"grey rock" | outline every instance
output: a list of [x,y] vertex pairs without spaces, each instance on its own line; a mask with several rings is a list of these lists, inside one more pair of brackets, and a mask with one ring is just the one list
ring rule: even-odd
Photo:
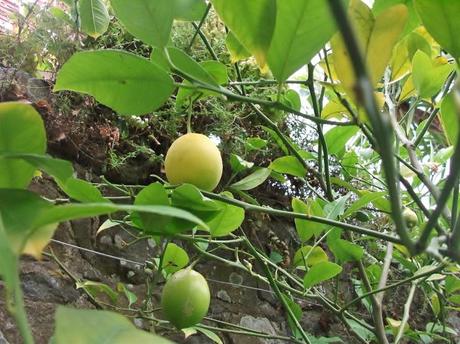
[[42,100],[48,99],[50,95],[50,87],[48,83],[43,80],[35,78],[31,78],[27,80],[27,94],[30,100],[34,102],[36,102]]
[[216,295],[217,297],[218,298],[226,302],[231,303],[232,301],[232,300],[228,293],[224,290],[219,290]]

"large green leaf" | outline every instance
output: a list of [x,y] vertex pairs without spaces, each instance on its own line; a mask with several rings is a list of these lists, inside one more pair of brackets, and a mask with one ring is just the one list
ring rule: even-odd
[[191,21],[197,21],[201,19],[204,14],[206,10],[206,2],[203,0],[173,0],[174,6],[174,18],[178,20]]
[[327,255],[325,251],[321,247],[317,246],[313,247],[309,245],[306,246],[303,246],[297,250],[294,256],[293,263],[291,263],[295,266],[312,266],[319,263],[329,260]]
[[338,274],[342,271],[342,267],[334,263],[325,261],[312,266],[309,270],[304,277],[304,284],[305,288],[309,288],[317,284],[330,279]]
[[[11,154],[19,153],[34,154],[44,154],[46,150],[46,134],[42,118],[35,110],[32,106],[22,103],[11,102],[0,104],[0,153]],[[7,159],[0,156],[0,188],[26,188],[33,176],[35,169],[33,166],[21,159]]]
[[[42,224],[36,225],[36,219],[52,207],[51,203],[44,200],[37,195],[27,190],[13,189],[0,189],[0,214],[3,220],[4,229],[10,247],[16,256],[25,253],[39,257],[42,249],[48,242],[54,232],[56,222],[52,221]],[[38,231],[32,239],[31,237],[34,231]]]
[[173,67],[182,73],[189,78],[216,86],[218,86],[218,84],[212,76],[208,73],[206,69],[184,52],[177,48],[171,47],[166,49],[171,63]]
[[[326,227],[326,225],[311,221],[302,219],[295,219],[295,224],[297,232],[301,240],[304,242],[308,240],[314,236],[318,236]],[[320,204],[316,200],[312,199],[307,199],[306,203],[297,198],[292,198],[292,207],[294,212],[301,213],[306,215],[310,215],[324,217],[324,213],[322,208]]]
[[271,170],[267,168],[259,168],[254,172],[242,179],[230,185],[230,188],[237,190],[244,191],[250,190],[260,185],[270,176]]
[[[220,207],[220,211],[212,220],[207,223],[210,228],[211,235],[216,237],[223,236],[227,235],[240,227],[244,219],[245,215],[244,209],[219,201],[214,202]],[[224,195],[230,198],[233,198],[230,192],[225,192]]]
[[[171,234],[181,232],[194,226],[187,221],[175,221],[169,217],[162,214],[154,214],[143,213],[139,214],[144,231],[148,233],[167,233]],[[152,205],[169,206],[170,204],[167,192],[162,184],[158,183],[153,183],[142,189],[135,198],[135,205]]]
[[268,52],[275,25],[276,17],[276,0],[253,0],[249,1],[245,0],[210,0],[220,17],[246,49],[255,56],[259,64],[262,68],[265,66]]
[[153,344],[173,344],[170,341],[156,335],[137,329],[128,319],[117,313],[107,312],[109,311],[73,309],[60,306],[56,313],[56,326],[53,343],[58,344],[97,344],[110,342],[112,344],[138,343]]
[[285,156],[276,159],[270,163],[269,168],[279,173],[283,173],[288,174],[302,178],[305,177],[306,171],[305,167],[301,164],[297,158],[293,156]]
[[276,0],[276,23],[272,39],[268,53],[268,63],[271,70],[276,79],[281,82],[284,81],[292,74],[302,66],[309,62],[314,55],[322,48],[331,37],[336,29],[335,22],[330,13],[328,5],[326,1],[309,0]]
[[325,135],[325,140],[328,147],[329,154],[339,156],[337,157],[342,157],[345,151],[345,147],[347,142],[358,132],[359,128],[355,126],[347,126],[343,127],[335,127],[328,131]]
[[37,169],[41,170],[53,177],[63,191],[71,198],[83,202],[107,202],[108,200],[104,198],[98,189],[90,183],[86,181],[77,178],[73,178],[73,168],[71,163],[64,160],[53,158],[47,155],[16,153],[11,154],[11,153],[4,154],[0,153],[0,158],[11,159],[21,159]]
[[144,42],[153,46],[161,48],[165,47],[168,43],[174,16],[174,6],[170,0],[132,0],[128,1],[124,0],[110,0],[116,15],[129,32]]
[[201,193],[198,188],[193,185],[189,184],[184,184],[174,189],[171,195],[171,205],[178,208],[186,210],[193,214],[197,216],[201,219],[206,222],[211,220],[220,212],[220,208],[216,202],[212,200],[205,198]]
[[99,102],[112,108],[120,114],[140,115],[148,113],[160,107],[168,98],[174,89],[173,80],[166,72],[155,64],[143,58],[127,52],[116,50],[103,50],[101,51],[87,51],[74,54],[64,65],[59,72],[54,90],[70,90],[84,93],[94,96]]
[[460,16],[460,2],[456,0],[414,0],[415,7],[425,27],[428,31],[438,43],[456,58],[460,57],[460,42],[458,38],[458,35],[460,31],[460,21],[458,20]]
[[453,64],[435,64],[423,51],[417,51],[414,55],[412,62],[413,67],[412,74],[414,86],[417,90],[420,97],[425,98],[429,98],[433,96],[438,92],[439,92],[447,77],[454,69]]
[[454,145],[457,141],[458,136],[460,131],[460,118],[457,106],[454,99],[454,96],[451,92],[448,96],[443,99],[441,106],[440,120],[447,140],[450,145]]
[[386,192],[368,192],[362,196],[357,200],[347,209],[343,215],[343,217],[346,217],[354,213],[363,207],[372,202],[384,197],[389,193]]
[[107,29],[109,25],[110,20],[108,11],[106,6],[102,0],[78,0],[78,10],[80,18],[80,27],[83,32],[94,38],[96,38],[103,34]]
[[234,63],[247,58],[251,56],[251,55],[247,50],[240,42],[232,32],[230,31],[227,36],[225,41],[227,48],[230,53],[231,57],[231,62]]

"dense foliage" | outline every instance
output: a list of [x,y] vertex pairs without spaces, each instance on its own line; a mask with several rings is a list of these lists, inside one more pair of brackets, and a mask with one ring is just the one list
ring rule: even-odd
[[[455,83],[460,54],[458,39],[460,2],[448,0],[376,0],[371,8],[360,0],[210,0],[77,0],[65,0],[58,7],[46,8],[37,15],[19,14],[17,35],[1,36],[1,64],[48,77],[54,84],[59,109],[70,109],[85,102],[119,123],[123,139],[137,148],[126,156],[111,150],[112,168],[143,154],[157,164],[163,163],[163,152],[152,152],[147,142],[129,136],[137,130],[160,133],[170,145],[181,134],[199,131],[212,139],[221,151],[224,172],[216,189],[222,166],[208,175],[199,169],[210,160],[188,154],[187,168],[175,162],[167,181],[159,168],[146,186],[107,182],[96,184],[75,177],[71,162],[47,156],[46,134],[42,118],[33,106],[19,102],[0,103],[0,270],[11,312],[26,343],[33,343],[23,304],[18,271],[19,257],[25,253],[39,259],[60,222],[83,217],[110,215],[100,230],[106,231],[120,224],[138,231],[141,238],[152,238],[163,248],[158,257],[146,257],[154,276],[150,282],[156,287],[182,269],[195,265],[198,260],[218,260],[246,272],[271,287],[284,311],[291,332],[284,340],[300,343],[334,343],[341,338],[318,338],[306,332],[300,323],[303,311],[298,299],[315,300],[342,323],[359,342],[449,342],[460,333],[446,324],[448,313],[460,310],[460,207],[459,203],[460,153],[460,90]],[[63,309],[57,310],[55,343],[64,343],[81,336],[81,342],[96,343],[110,335],[117,342],[170,342],[158,336],[141,331],[117,313]],[[253,241],[245,229],[245,222],[254,213],[294,221],[297,246],[283,252],[278,245],[268,250]],[[41,197],[27,189],[38,170],[51,176],[68,197],[64,205]],[[133,311],[148,315],[155,328],[165,326],[165,321],[149,301]],[[391,292],[401,286],[408,291],[400,297],[399,313],[391,315],[384,305]],[[201,332],[218,343],[222,340],[197,320],[184,333]],[[430,321],[409,323],[411,308],[423,309]],[[115,202],[101,190],[111,189],[119,192],[126,203]],[[130,300],[130,292],[99,285],[104,294],[122,293]],[[354,292],[351,298],[338,293],[343,283],[350,283]],[[181,329],[185,318],[169,313],[167,317]],[[246,329],[246,336],[273,337]],[[192,183],[174,184],[174,180],[188,180]],[[184,241],[194,250],[183,250]],[[187,179],[183,173],[199,174]],[[180,170],[180,179],[170,177]]]

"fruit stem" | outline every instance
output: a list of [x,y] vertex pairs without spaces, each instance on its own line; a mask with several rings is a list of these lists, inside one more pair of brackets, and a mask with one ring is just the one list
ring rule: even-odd
[[191,109],[192,111],[191,105],[188,109],[187,122],[187,133],[191,133],[193,132],[191,126],[191,119],[192,113]]

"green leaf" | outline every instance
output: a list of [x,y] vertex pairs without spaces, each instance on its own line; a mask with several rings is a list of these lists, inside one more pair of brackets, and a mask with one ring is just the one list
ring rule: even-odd
[[450,275],[446,277],[445,282],[445,288],[447,293],[450,294],[451,294],[459,290],[460,290],[460,278],[457,277],[452,275]]
[[245,140],[245,148],[249,151],[259,150],[265,148],[267,145],[267,141],[258,137],[251,137]]
[[103,197],[100,191],[94,186],[90,183],[84,180],[76,178],[70,178],[64,181],[58,181],[58,184],[63,191],[71,198],[78,201],[83,202],[91,202],[95,203],[110,202],[110,201]]
[[69,343],[78,344],[97,344],[107,342],[108,339],[113,344],[135,343],[156,344],[173,344],[170,341],[158,336],[136,328],[128,319],[119,314],[107,311],[74,309],[59,306],[56,313],[56,326],[53,343],[58,344],[65,344]]
[[276,159],[270,163],[269,168],[279,173],[283,173],[288,174],[302,178],[306,176],[306,170],[296,157],[292,156],[285,156]]
[[128,1],[124,0],[111,0],[111,3],[117,17],[131,34],[148,44],[155,47],[161,48],[165,47],[168,43],[173,21],[174,13],[174,7],[169,0],[132,0]]
[[[326,225],[306,220],[296,218],[295,221],[296,230],[302,242],[309,240],[313,236],[317,237],[326,227]],[[312,199],[307,199],[305,203],[297,198],[292,198],[292,207],[294,212],[322,217],[324,217],[324,213],[322,208],[320,204],[316,200]]]
[[414,0],[415,7],[426,29],[437,42],[451,54],[456,58],[460,57],[460,43],[458,39],[458,34],[460,31],[460,23],[458,19],[460,15],[460,2],[449,0],[438,0],[434,1],[430,0]]
[[171,274],[181,269],[186,266],[189,262],[189,257],[186,251],[180,247],[173,243],[168,243],[164,252],[163,259],[162,268],[167,274]]
[[100,294],[104,294],[108,296],[113,304],[117,303],[118,297],[118,293],[114,291],[111,287],[106,284],[99,282],[92,281],[86,280],[88,281],[77,281],[76,284],[76,289],[83,289],[95,298],[97,298]]
[[334,263],[330,262],[321,262],[311,267],[309,271],[306,274],[303,279],[305,288],[309,288],[322,282],[330,279],[337,275],[342,271],[342,267]]
[[374,201],[384,197],[387,195],[387,192],[368,192],[361,197],[357,200],[347,209],[343,215],[344,218],[354,213],[368,204]]
[[423,51],[417,51],[414,56],[412,62],[413,67],[412,72],[413,83],[421,98],[429,98],[433,96],[438,92],[439,92],[447,77],[453,70],[454,66],[450,64],[445,64],[435,65],[430,58]]
[[220,338],[216,333],[205,328],[198,326],[193,327],[193,328],[202,333],[207,337],[217,344],[223,344],[222,340]]
[[204,83],[213,85],[218,87],[218,84],[214,78],[209,74],[205,68],[180,49],[172,47],[168,47],[167,51],[170,61],[173,67],[188,77]]
[[[214,237],[225,236],[229,234],[240,227],[245,217],[245,213],[244,209],[219,201],[215,201],[220,207],[220,211],[211,221],[207,222],[208,227],[209,225],[211,235]],[[230,193],[227,192],[223,194],[228,197],[233,198]]]
[[107,8],[102,0],[78,0],[78,9],[80,20],[80,27],[83,32],[94,38],[97,38],[104,33],[105,33],[108,28],[110,20],[109,15]]
[[42,170],[51,176],[63,181],[67,179],[72,177],[73,172],[73,168],[71,163],[67,161],[59,159],[53,158],[47,155],[32,154],[26,153],[4,153],[0,152],[0,158],[11,159],[21,159],[33,166],[36,169]]
[[[191,229],[193,225],[185,221],[175,221],[169,217],[161,214],[141,214],[139,216],[144,230],[148,233],[160,233],[164,232],[172,234],[183,231],[187,229]],[[149,185],[141,190],[136,197],[134,204],[137,205],[156,205],[169,206],[170,204],[168,194],[163,185],[157,182]]]
[[238,173],[246,169],[252,168],[254,165],[254,163],[246,161],[246,160],[235,154],[231,153],[230,156],[230,165],[234,173]]
[[349,241],[342,239],[329,239],[334,237],[332,236],[328,236],[327,244],[329,248],[337,259],[337,260],[341,262],[354,261],[358,261],[363,257],[364,251],[362,247]]
[[197,216],[204,221],[209,221],[213,219],[218,213],[220,209],[216,202],[207,198],[203,197],[201,193],[198,188],[191,184],[184,184],[174,189],[171,195],[171,205],[178,208],[184,209]]
[[200,64],[208,73],[214,80],[217,84],[222,85],[226,84],[228,81],[228,75],[226,66],[220,62],[212,60],[207,60],[209,61],[204,61],[200,62]]
[[253,189],[258,186],[265,182],[266,179],[270,176],[271,170],[267,168],[258,168],[256,171],[244,178],[237,182],[230,185],[230,188],[241,191],[245,191]]
[[231,62],[234,63],[249,58],[251,55],[235,36],[231,31],[227,34],[226,40],[225,42],[228,50],[229,50],[231,57]]
[[123,292],[125,296],[128,301],[128,308],[129,308],[134,304],[137,302],[137,296],[133,292],[128,289],[126,285],[120,282],[118,283],[117,284],[117,291],[119,292]]
[[[108,203],[82,203],[80,204],[71,204],[55,206],[50,209],[48,209],[39,216],[36,222],[37,225],[45,225],[53,223],[85,217],[91,217],[113,213],[119,211],[136,212],[160,215],[167,217],[180,219],[192,224],[191,228],[196,225],[201,226],[204,230],[209,230],[208,226],[203,221],[187,211],[169,206],[155,205],[127,205]],[[162,233],[169,234],[166,229],[162,228]],[[177,230],[173,233],[177,233]]]
[[457,141],[458,136],[460,131],[460,117],[458,113],[458,109],[454,99],[453,93],[452,92],[444,98],[441,105],[441,111],[439,117],[447,140],[450,145],[454,145]]
[[302,66],[309,62],[312,58],[327,42],[336,30],[335,22],[330,13],[327,2],[314,0],[278,0],[276,3],[276,23],[272,39],[268,53],[268,63],[273,74],[278,81],[283,82]]
[[230,1],[226,0],[211,0],[212,4],[222,20],[241,43],[250,53],[254,55],[261,68],[265,66],[268,52],[274,29],[276,20],[276,0],[234,0]]
[[345,126],[341,127],[335,127],[325,133],[325,138],[328,149],[329,154],[339,156],[337,157],[341,158],[345,152],[346,143],[358,132],[359,128],[355,126]]
[[206,10],[206,2],[203,0],[174,0],[174,19],[188,21],[196,21],[200,20],[203,16]]
[[324,262],[329,260],[327,255],[321,247],[317,246],[313,247],[309,245],[306,245],[297,250],[294,256],[293,263],[294,266],[307,266],[307,267],[315,265],[319,263]]
[[57,221],[51,221],[41,224],[36,224],[36,219],[52,207],[51,203],[44,200],[37,195],[27,190],[13,189],[0,189],[0,215],[3,220],[3,224],[4,230],[9,246],[14,254],[18,256],[24,253],[29,254],[39,259],[42,249],[47,245],[52,236],[57,225]]
[[76,53],[66,62],[58,73],[55,91],[70,90],[85,93],[93,96],[103,104],[110,107],[122,115],[139,115],[149,113],[164,104],[174,90],[173,80],[164,70],[148,60],[127,52],[115,50],[101,50],[99,51],[87,51]]
[[[13,102],[0,103],[0,153],[19,154],[36,154],[41,155],[45,153],[46,149],[46,134],[42,118],[31,105]],[[0,188],[26,188],[34,175],[35,167],[26,162],[21,159],[6,159],[0,156]]]

